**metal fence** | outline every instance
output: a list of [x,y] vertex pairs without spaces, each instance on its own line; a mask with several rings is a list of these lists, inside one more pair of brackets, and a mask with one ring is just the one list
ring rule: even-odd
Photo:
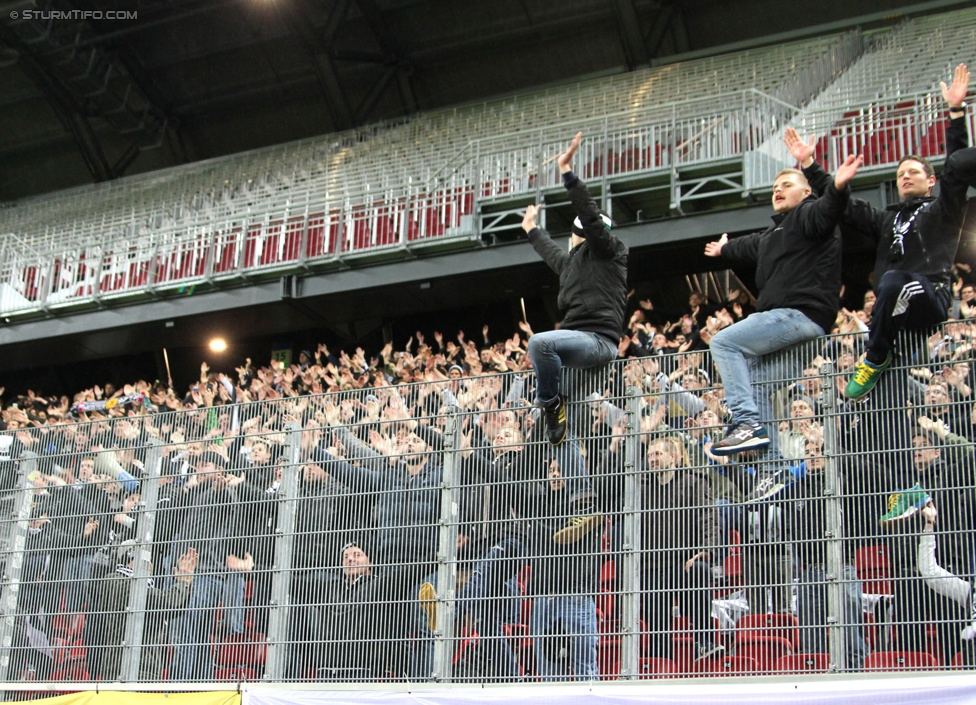
[[[972,391],[972,322],[961,322],[928,337],[901,341],[899,362],[865,401],[847,402],[840,393],[863,343],[858,336],[824,338],[764,360],[774,416],[767,425],[777,450],[722,458],[710,452],[726,424],[723,396],[707,351],[617,361],[604,369],[566,372],[570,432],[563,444],[548,445],[530,374],[506,374],[166,413],[146,413],[138,401],[71,422],[7,431],[0,438],[2,581],[0,596],[0,681],[146,682],[466,682],[628,679],[973,667],[972,599],[976,416]],[[924,523],[934,505],[934,531]]]

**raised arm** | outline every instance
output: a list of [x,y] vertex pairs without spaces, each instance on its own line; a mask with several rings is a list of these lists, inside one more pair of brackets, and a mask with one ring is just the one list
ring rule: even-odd
[[965,107],[964,103],[968,92],[968,87],[970,80],[970,73],[966,64],[960,63],[955,69],[952,84],[947,86],[945,82],[940,82],[943,97],[948,106],[950,113],[955,112],[961,114],[965,114]]
[[967,203],[966,195],[970,186],[976,186],[976,148],[968,147],[969,141],[965,117],[965,100],[968,89],[970,74],[965,64],[960,64],[956,68],[951,86],[941,83],[943,97],[947,104],[950,123],[946,135],[946,163],[940,178],[940,188],[937,207],[943,211],[945,218],[951,222],[961,222],[965,216]]
[[728,237],[727,233],[723,233],[723,234],[718,241],[709,242],[705,245],[704,254],[709,257],[720,257],[722,254],[722,249],[728,242]]
[[821,196],[811,203],[807,202],[798,207],[806,209],[801,215],[802,231],[805,237],[820,240],[832,237],[836,227],[842,220],[850,202],[850,191],[847,186],[863,163],[863,156],[849,155],[842,165],[838,167],[833,180]]
[[541,210],[541,205],[529,204],[523,217],[522,226],[528,237],[530,243],[535,251],[557,275],[561,273],[568,259],[568,253],[561,247],[555,243],[546,231],[538,226],[537,221],[538,215]]
[[937,509],[930,500],[921,510],[924,520],[923,532],[920,538],[918,549],[917,560],[918,569],[928,587],[938,594],[945,596],[964,607],[969,605],[972,588],[970,583],[959,578],[939,565],[935,556],[936,544],[934,529],[937,517]]
[[719,240],[706,244],[705,251],[705,256],[718,257],[748,263],[755,263],[758,258],[760,239],[763,233],[754,233],[739,237],[730,241],[726,233]]
[[863,164],[864,159],[862,155],[849,155],[841,166],[836,171],[834,177],[834,186],[837,191],[843,191],[848,185]]
[[557,157],[557,161],[567,190],[576,213],[585,238],[594,252],[606,259],[614,257],[617,251],[616,240],[612,237],[609,224],[605,222],[599,208],[585,185],[572,170],[572,160],[582,141],[582,133],[578,132],[567,149]]

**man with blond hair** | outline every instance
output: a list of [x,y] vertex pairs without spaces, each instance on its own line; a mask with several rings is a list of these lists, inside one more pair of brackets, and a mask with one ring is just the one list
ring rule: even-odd
[[[705,255],[755,265],[759,294],[755,313],[715,334],[709,346],[724,387],[732,422],[726,437],[711,448],[715,455],[725,455],[772,446],[766,458],[776,462],[779,458],[775,432],[768,435],[763,424],[773,422],[769,383],[794,381],[799,370],[782,369],[779,364],[788,362],[782,354],[774,357],[770,354],[813,339],[830,331],[839,306],[838,293],[841,287],[841,243],[837,225],[851,196],[847,186],[863,162],[863,158],[850,156],[838,170],[821,198],[815,198],[805,176],[797,169],[784,169],[775,178],[772,197],[773,223],[766,231],[729,240],[727,234],[705,246]],[[761,483],[759,495],[775,492],[784,486],[770,477],[769,483]]]

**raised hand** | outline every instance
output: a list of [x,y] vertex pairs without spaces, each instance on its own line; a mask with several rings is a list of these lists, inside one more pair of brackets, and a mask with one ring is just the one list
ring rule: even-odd
[[541,208],[539,205],[531,204],[527,206],[522,222],[522,228],[527,233],[538,227],[537,222],[537,218]]
[[190,547],[185,553],[180,556],[174,569],[174,573],[178,576],[188,576],[194,573],[199,560],[199,555],[194,547]]
[[804,169],[812,164],[816,150],[816,136],[811,136],[809,143],[804,143],[796,130],[792,126],[785,129],[784,138],[784,142],[791,154]]
[[961,107],[966,98],[970,76],[967,66],[964,64],[959,64],[955,69],[952,84],[948,87],[945,82],[940,82],[942,93],[944,99],[951,109]]
[[849,155],[841,165],[837,168],[834,178],[834,185],[837,190],[843,190],[854,176],[862,165],[864,160],[863,155]]
[[704,252],[705,255],[711,257],[717,257],[721,256],[722,249],[728,241],[728,237],[727,233],[724,233],[718,241],[711,242],[706,244]]
[[578,132],[573,139],[569,147],[562,153],[558,156],[557,160],[561,173],[566,173],[572,170],[572,166],[571,165],[572,159],[579,147],[582,139],[582,132]]

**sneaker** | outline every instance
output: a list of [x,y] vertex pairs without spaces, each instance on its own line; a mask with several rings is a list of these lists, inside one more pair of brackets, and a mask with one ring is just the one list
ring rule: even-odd
[[433,585],[429,582],[424,582],[420,587],[418,595],[421,607],[426,615],[427,622],[431,632],[436,631],[436,593]]
[[602,526],[604,519],[601,514],[594,514],[584,515],[568,518],[566,525],[552,536],[552,541],[557,544],[563,545],[575,543],[579,541],[596,528]]
[[907,519],[915,514],[930,500],[930,496],[916,483],[912,488],[889,495],[887,504],[888,510],[880,519],[880,524],[884,526]]
[[792,474],[787,468],[770,475],[762,476],[755,485],[753,489],[745,499],[745,503],[752,503],[761,501],[770,498],[785,489],[793,480]]
[[707,640],[708,641],[698,642],[694,645],[695,663],[720,655],[726,650],[723,645]]
[[767,433],[760,424],[739,423],[729,432],[723,440],[713,445],[711,451],[715,455],[721,456],[734,454],[746,450],[756,449],[768,446],[770,442]]
[[884,363],[876,365],[865,359],[856,365],[854,374],[846,386],[844,395],[850,399],[859,399],[871,391],[884,371],[891,365],[893,357],[890,351]]
[[563,442],[567,434],[568,425],[566,415],[566,406],[564,398],[561,396],[545,407],[545,413],[547,437],[550,444],[556,446]]

